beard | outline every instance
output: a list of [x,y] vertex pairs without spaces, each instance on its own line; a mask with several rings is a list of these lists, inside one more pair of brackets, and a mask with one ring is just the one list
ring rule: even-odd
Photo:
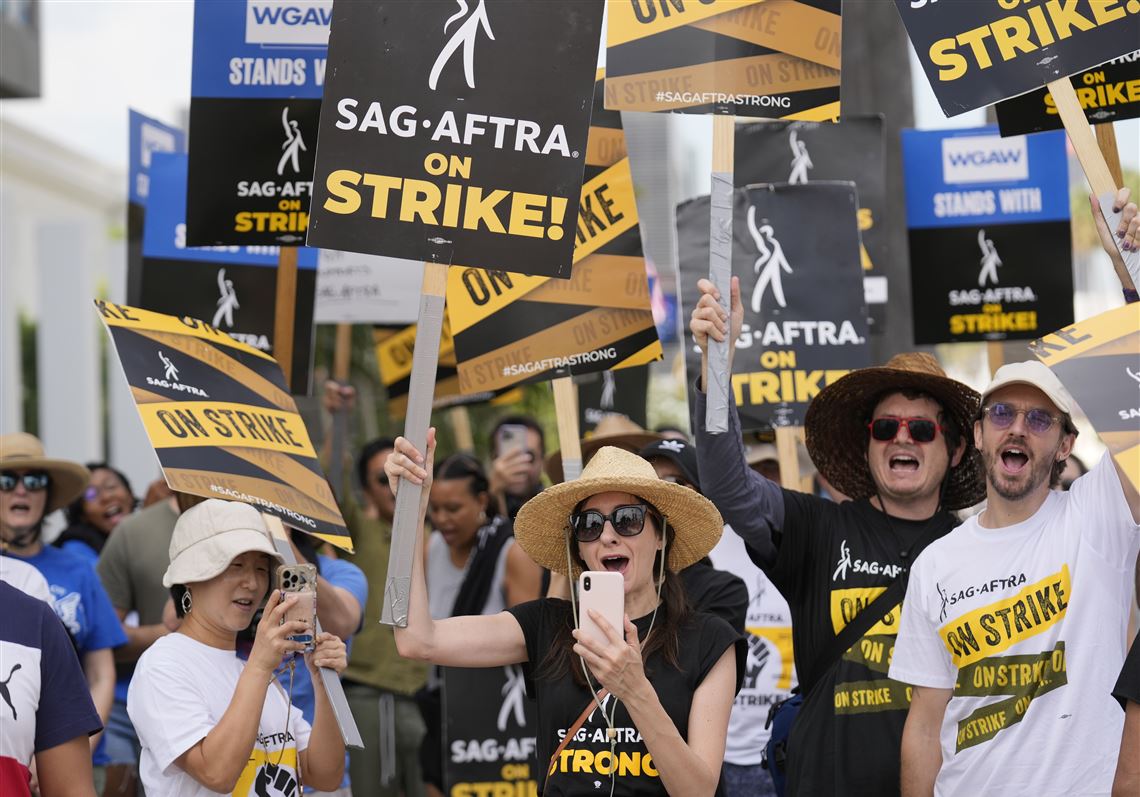
[[[1023,482],[1009,482],[1000,470],[1001,458],[995,451],[983,451],[983,459],[989,485],[1004,499],[1010,501],[1020,500],[1036,491],[1044,484],[1048,484],[1058,448],[1048,458],[1030,459],[1028,473],[1013,478],[1024,478]],[[1027,446],[1023,449],[1029,451]]]

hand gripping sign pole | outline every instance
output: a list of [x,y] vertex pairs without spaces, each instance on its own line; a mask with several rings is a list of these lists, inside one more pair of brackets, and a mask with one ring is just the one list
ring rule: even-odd
[[582,465],[577,395],[577,391],[571,377],[562,377],[552,381],[554,393],[556,415],[564,478],[567,482],[575,480],[581,475]]
[[[451,244],[443,239],[433,239],[440,253],[436,259],[425,261],[422,292],[417,327],[404,436],[421,452],[425,452],[432,405],[444,311],[448,267],[451,261]],[[385,625],[407,627],[411,579],[415,546],[422,540],[419,530],[423,520],[418,511],[423,487],[401,478],[396,498],[391,547],[381,620]]]
[[[338,674],[330,668],[320,668],[319,674],[332,708],[346,746],[363,749],[364,745],[347,702]],[[274,515],[263,512],[262,516],[271,535],[276,549],[283,558],[286,564],[298,564],[290,542],[288,534],[281,520]],[[316,632],[320,634],[323,630],[318,619],[316,625]]]
[[[713,152],[710,220],[709,278],[720,293],[719,305],[730,314],[730,296],[732,269],[734,148],[735,116],[730,114],[715,114],[713,118]],[[707,398],[705,425],[708,432],[715,434],[724,433],[728,428],[728,404],[730,400],[729,341],[717,342],[710,337],[708,341]]]

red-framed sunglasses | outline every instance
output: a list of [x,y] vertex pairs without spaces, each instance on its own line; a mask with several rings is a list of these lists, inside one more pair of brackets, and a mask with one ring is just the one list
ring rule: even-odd
[[905,426],[911,439],[917,443],[929,443],[935,439],[937,431],[941,430],[945,435],[946,427],[926,418],[883,416],[872,420],[868,425],[872,438],[881,442],[893,441],[896,437],[900,426]]

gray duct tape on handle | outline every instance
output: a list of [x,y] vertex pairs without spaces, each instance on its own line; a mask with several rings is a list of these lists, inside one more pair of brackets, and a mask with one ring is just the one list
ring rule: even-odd
[[[732,268],[733,217],[733,173],[713,172],[710,202],[710,263],[709,278],[720,293],[720,305],[729,313]],[[710,337],[708,341],[708,368],[705,386],[707,397],[705,426],[708,433],[716,434],[728,432],[728,403],[730,399],[729,340],[718,342]],[[728,327],[731,332],[731,319]]]

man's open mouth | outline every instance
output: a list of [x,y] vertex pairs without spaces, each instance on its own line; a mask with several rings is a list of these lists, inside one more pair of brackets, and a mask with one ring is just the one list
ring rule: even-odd
[[1029,458],[1023,447],[1012,445],[1000,449],[1000,456],[1005,472],[1013,474],[1020,473],[1027,465]]
[[895,454],[890,457],[889,462],[891,471],[912,472],[917,471],[919,467],[919,462],[916,457],[906,454]]

